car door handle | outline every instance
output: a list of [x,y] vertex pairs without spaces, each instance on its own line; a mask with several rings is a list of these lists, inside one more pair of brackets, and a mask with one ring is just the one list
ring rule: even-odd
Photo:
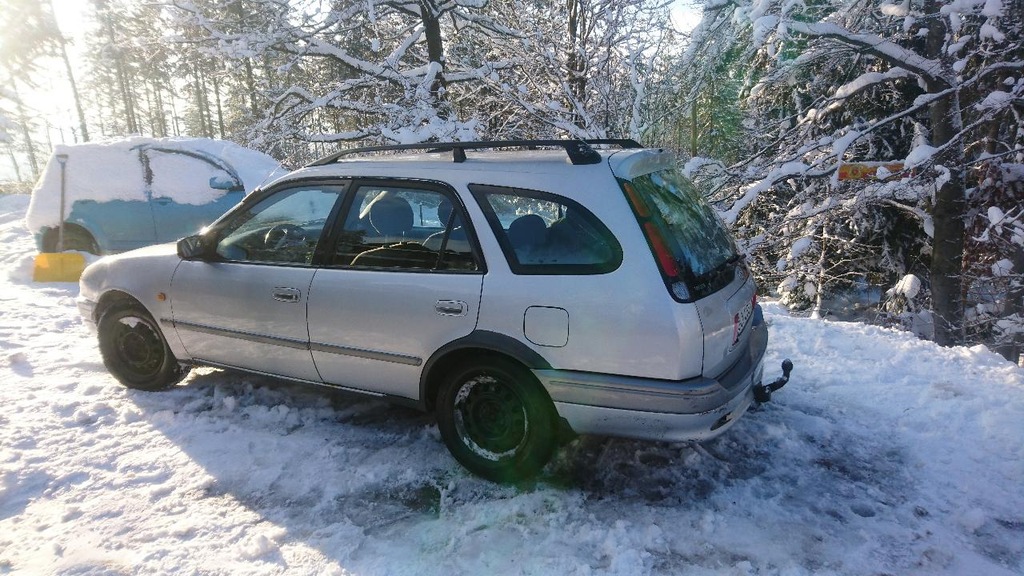
[[466,302],[454,300],[438,300],[435,305],[435,310],[439,315],[448,316],[462,316],[466,314],[468,309]]
[[301,297],[301,291],[295,288],[279,287],[275,287],[272,291],[272,295],[275,300],[288,303],[298,302]]

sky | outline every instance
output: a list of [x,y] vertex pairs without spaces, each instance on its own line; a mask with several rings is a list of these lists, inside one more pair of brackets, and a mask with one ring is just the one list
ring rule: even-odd
[[[69,143],[74,141],[73,131],[77,124],[73,101],[62,62],[55,58],[47,61],[46,66],[36,78],[38,86],[28,89],[25,101],[29,109],[38,120],[41,130],[45,130],[52,144]],[[63,34],[72,40],[68,46],[69,56],[74,64],[84,45],[84,36],[87,24],[85,0],[52,0],[59,26]],[[0,157],[0,181],[14,179],[15,173],[6,154]],[[45,163],[45,158],[40,158],[40,164]],[[27,167],[27,161],[22,160],[23,165]],[[76,81],[81,82],[81,78],[76,77]]]

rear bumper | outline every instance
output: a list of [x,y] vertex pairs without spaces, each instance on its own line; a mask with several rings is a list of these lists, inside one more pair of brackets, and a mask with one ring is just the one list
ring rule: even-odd
[[718,379],[702,377],[680,381],[668,381],[579,372],[552,370],[534,370],[535,374],[549,393],[558,412],[576,433],[606,435],[651,440],[684,441],[708,439],[723,433],[742,416],[753,401],[753,386],[761,384],[763,370],[763,359],[767,346],[767,326],[761,321],[752,326],[747,353]]

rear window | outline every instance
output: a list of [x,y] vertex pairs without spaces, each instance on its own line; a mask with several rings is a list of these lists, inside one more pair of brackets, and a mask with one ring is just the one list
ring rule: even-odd
[[622,261],[621,248],[612,234],[592,213],[576,202],[552,193],[514,188],[472,184],[469,188],[480,205],[504,253],[513,274],[601,274],[615,270]]
[[[738,251],[734,241],[725,224],[699,193],[690,181],[674,170],[662,170],[638,177],[623,184],[628,194],[630,188],[635,191],[638,198],[629,198],[643,223],[650,222],[655,226],[685,277],[693,296],[698,298],[719,288],[732,279],[731,275],[721,273],[731,270],[730,264],[738,260]],[[644,206],[637,206],[638,199]]]

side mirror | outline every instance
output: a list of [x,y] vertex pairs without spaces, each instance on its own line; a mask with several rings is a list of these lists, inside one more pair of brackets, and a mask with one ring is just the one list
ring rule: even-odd
[[214,176],[209,179],[209,186],[213,189],[223,190],[231,192],[244,190],[244,186],[239,182],[231,178]]
[[180,258],[184,260],[193,260],[202,259],[205,252],[205,247],[202,235],[193,235],[180,239],[177,243],[177,253]]

